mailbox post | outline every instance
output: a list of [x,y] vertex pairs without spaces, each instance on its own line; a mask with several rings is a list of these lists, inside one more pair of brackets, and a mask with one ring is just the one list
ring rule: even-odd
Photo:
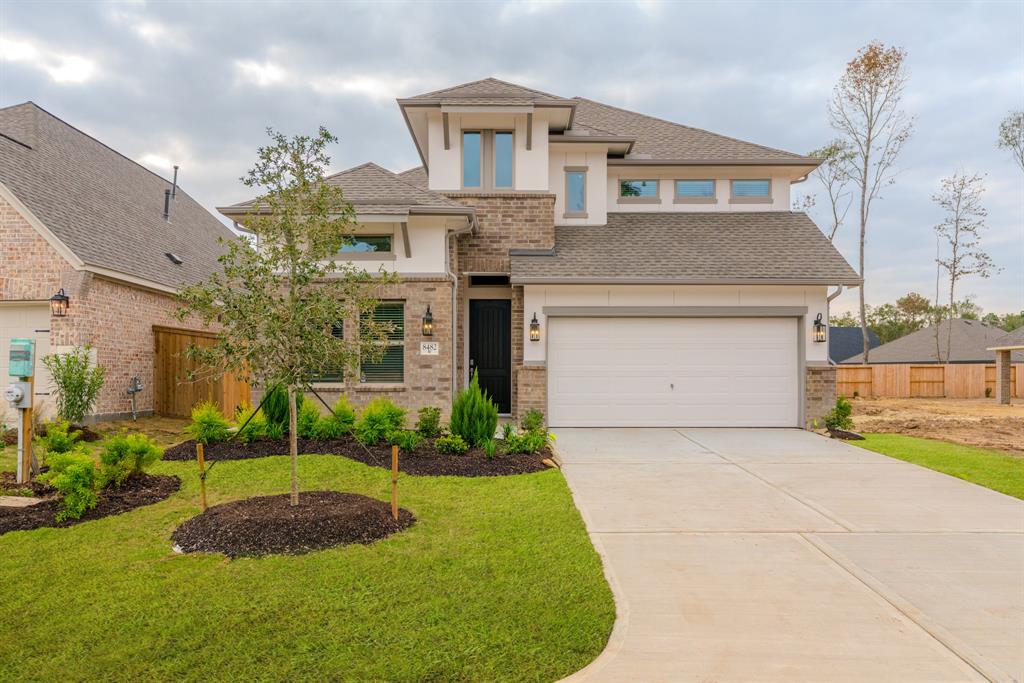
[[17,454],[17,483],[27,483],[31,476],[32,450],[32,418],[34,391],[34,372],[35,356],[34,339],[15,338],[10,341],[9,362],[9,376],[17,380],[9,385],[4,391],[4,397],[11,405],[19,410],[21,418],[18,431]]

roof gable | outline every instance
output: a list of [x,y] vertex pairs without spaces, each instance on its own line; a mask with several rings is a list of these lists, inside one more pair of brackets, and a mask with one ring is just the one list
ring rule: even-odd
[[526,104],[552,102],[561,102],[570,107],[574,104],[572,100],[490,77],[402,99],[401,102],[415,102],[432,103],[445,102],[469,104]]

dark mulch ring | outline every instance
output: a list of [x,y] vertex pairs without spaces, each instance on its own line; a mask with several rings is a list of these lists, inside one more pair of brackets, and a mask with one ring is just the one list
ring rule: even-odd
[[[69,431],[80,431],[79,440],[85,442],[93,442],[101,440],[104,436],[84,425],[77,424],[71,426]],[[17,443],[17,428],[9,429],[2,434],[4,445],[13,445]],[[35,436],[45,436],[47,432],[45,423],[40,428],[36,433]]]
[[[87,511],[80,519],[55,522],[55,516],[59,510],[59,503],[54,489],[43,484],[32,484],[39,496],[55,496],[33,506],[20,508],[0,507],[0,534],[18,530],[29,530],[46,527],[68,527],[79,523],[119,514],[164,500],[179,490],[181,482],[177,476],[144,474],[127,480],[119,487],[109,487],[100,492],[97,507]],[[6,478],[2,484],[7,485]]]
[[[498,454],[488,459],[480,449],[473,449],[464,455],[451,455],[438,452],[430,441],[425,441],[415,452],[399,454],[399,470],[407,474],[425,476],[455,476],[468,477],[512,475],[530,473],[548,469],[543,460],[552,456],[547,450],[535,455],[514,455]],[[299,454],[327,454],[344,456],[371,466],[391,469],[391,447],[387,445],[365,447],[350,436],[332,440],[297,439]],[[204,449],[204,460],[235,460],[287,454],[289,450],[287,439],[274,440],[260,440],[247,444],[234,441],[208,445]],[[164,460],[194,460],[196,456],[195,440],[188,440],[165,450]]]
[[180,525],[171,536],[175,544],[182,552],[218,552],[230,557],[280,554],[297,554],[353,543],[368,544],[410,527],[416,521],[412,512],[399,508],[399,520],[393,520],[389,503],[357,494],[332,491],[301,492],[298,506],[290,506],[290,494],[248,498],[211,507]]

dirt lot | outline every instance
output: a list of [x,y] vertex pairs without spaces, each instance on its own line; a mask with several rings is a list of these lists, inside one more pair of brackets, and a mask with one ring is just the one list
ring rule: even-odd
[[899,399],[889,398],[867,399],[860,398],[851,400],[856,431],[869,432],[896,433],[1003,450],[1024,457],[1024,400],[1011,406],[997,405],[993,399]]

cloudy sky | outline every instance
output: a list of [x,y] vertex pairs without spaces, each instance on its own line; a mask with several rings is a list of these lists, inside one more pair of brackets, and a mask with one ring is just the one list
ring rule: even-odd
[[[161,174],[178,162],[184,188],[210,208],[248,198],[237,179],[250,164],[268,125],[293,134],[325,125],[342,139],[334,153],[335,170],[370,160],[397,171],[420,163],[394,99],[491,75],[565,96],[579,95],[798,153],[816,148],[831,137],[824,112],[831,88],[856,50],[874,38],[907,49],[911,75],[905,109],[917,118],[916,132],[899,161],[900,175],[875,207],[868,240],[867,297],[877,304],[914,289],[931,297],[934,287],[934,225],[942,216],[930,198],[942,177],[960,169],[987,175],[988,228],[983,240],[1003,270],[989,280],[971,280],[962,287],[987,311],[1024,310],[1024,174],[994,145],[998,122],[1012,109],[1024,109],[1024,3],[666,2],[462,2],[401,4],[386,2],[57,2],[0,0],[0,106],[31,100]],[[851,263],[856,263],[856,227],[849,224],[836,242]],[[837,301],[839,311],[855,306],[855,296],[847,294]],[[824,225],[824,203],[814,216]]]

